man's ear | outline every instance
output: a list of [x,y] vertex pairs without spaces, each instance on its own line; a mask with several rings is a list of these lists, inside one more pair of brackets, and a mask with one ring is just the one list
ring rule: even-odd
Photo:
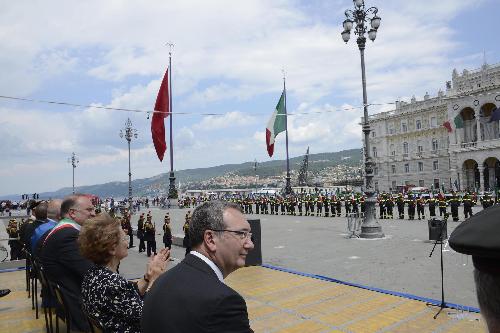
[[74,215],[75,217],[74,210],[72,209],[70,209],[67,214],[68,217],[69,215],[70,219],[74,220]]
[[204,235],[204,243],[207,249],[212,252],[215,252],[216,248],[215,238],[215,234],[214,231],[209,230],[205,230]]

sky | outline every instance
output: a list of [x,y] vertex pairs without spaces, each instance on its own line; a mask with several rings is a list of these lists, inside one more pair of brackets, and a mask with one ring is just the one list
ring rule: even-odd
[[[362,88],[359,51],[353,36],[346,45],[340,36],[345,10],[354,8],[350,0],[255,0],[250,1],[218,0],[133,0],[4,1],[0,13],[0,123],[0,195],[51,191],[72,185],[72,168],[67,159],[75,152],[79,160],[75,173],[75,186],[128,180],[128,146],[118,134],[129,117],[139,136],[130,143],[133,179],[150,177],[170,170],[167,118],[167,152],[162,163],[155,155],[147,112],[153,110],[158,90],[172,51],[173,130],[174,170],[265,160],[285,158],[285,134],[278,135],[273,158],[266,155],[265,128],[283,90],[283,71],[286,78],[290,157],[303,155],[309,145],[311,153],[330,152],[361,147]],[[377,6],[382,20],[375,42],[368,41],[365,51],[368,103],[382,104],[368,108],[370,114],[393,109],[395,100],[422,99],[427,91],[433,98],[451,77],[452,70],[478,69],[485,60],[491,64],[500,62],[497,14],[500,10],[500,0],[366,0],[366,6]],[[72,106],[13,100],[4,97],[63,102],[82,106]],[[132,112],[99,109],[94,106],[139,110]]]

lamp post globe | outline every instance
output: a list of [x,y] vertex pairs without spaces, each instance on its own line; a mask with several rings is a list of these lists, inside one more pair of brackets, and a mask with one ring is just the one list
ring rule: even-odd
[[[368,116],[368,109],[366,85],[364,50],[366,45],[366,33],[371,41],[375,41],[378,28],[380,27],[381,19],[377,14],[379,10],[375,7],[371,7],[366,9],[364,0],[353,0],[354,9],[349,9],[345,11],[346,20],[343,21],[343,30],[341,34],[343,41],[347,43],[349,41],[351,30],[354,30],[354,34],[358,36],[356,40],[360,52],[362,77],[363,99],[363,110],[364,108],[362,131],[364,135],[364,159],[365,193],[366,197],[365,204],[365,212],[363,222],[361,226],[360,238],[383,238],[384,236],[382,229],[376,218],[375,208],[376,198],[373,184],[374,168],[374,163],[370,154],[369,135],[371,131]],[[366,23],[370,20],[370,31]]]

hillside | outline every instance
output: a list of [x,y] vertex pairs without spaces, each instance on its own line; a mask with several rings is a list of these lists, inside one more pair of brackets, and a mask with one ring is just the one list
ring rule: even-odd
[[[181,183],[183,189],[190,188],[190,185],[196,186],[199,182],[211,179],[217,177],[222,177],[228,174],[242,176],[255,176],[254,162],[246,162],[239,164],[228,164],[203,168],[180,170],[175,173],[177,182]],[[352,149],[331,153],[309,154],[309,173],[311,176],[318,175],[322,170],[339,165],[354,167],[360,165],[361,155],[361,149]],[[165,173],[148,178],[132,180],[133,196],[154,195],[165,193],[168,186],[168,174]],[[103,197],[125,197],[128,193],[128,182],[110,182],[108,183],[77,187],[75,190],[82,193],[91,193]],[[262,179],[269,177],[277,177],[283,174],[286,169],[286,160],[271,160],[273,161],[259,162],[257,168],[257,175]],[[64,197],[72,192],[71,187],[65,187],[56,191],[40,193],[40,198],[45,198]],[[290,167],[293,174],[297,175],[303,160],[304,156],[299,156],[290,159]],[[18,199],[21,195],[10,195],[2,198]],[[296,176],[292,178],[292,185],[297,181]]]

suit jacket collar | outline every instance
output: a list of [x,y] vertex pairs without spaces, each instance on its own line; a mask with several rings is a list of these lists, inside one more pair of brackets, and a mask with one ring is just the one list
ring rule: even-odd
[[189,254],[183,259],[182,263],[186,264],[196,269],[200,270],[218,280],[216,281],[220,281],[219,280],[216,274],[210,266],[201,259],[191,254]]
[[211,269],[215,272],[219,281],[224,282],[224,278],[222,272],[218,266],[210,259],[203,254],[197,251],[193,250],[190,253],[204,261],[207,265],[209,265]]

